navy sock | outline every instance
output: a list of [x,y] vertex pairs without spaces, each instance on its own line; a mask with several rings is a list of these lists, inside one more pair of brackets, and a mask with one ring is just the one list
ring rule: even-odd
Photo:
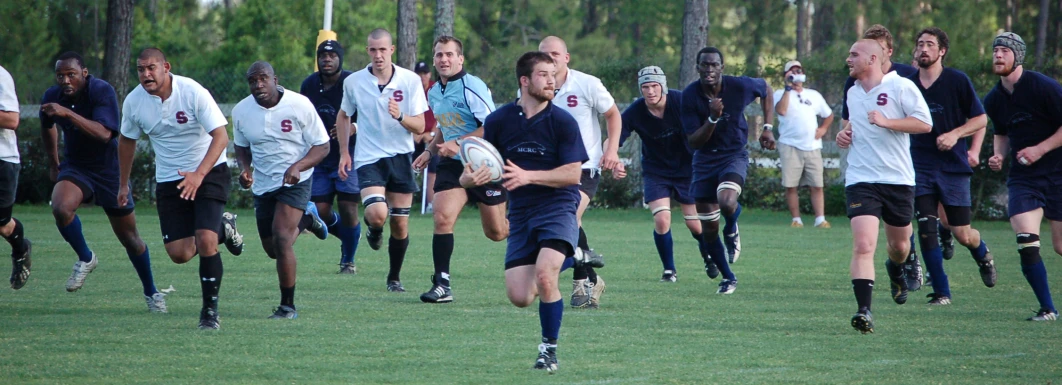
[[723,277],[728,280],[737,280],[731,270],[728,263],[726,250],[718,234],[709,234],[704,236],[705,240],[703,241],[711,259],[716,265]]
[[281,295],[281,300],[280,304],[283,306],[288,306],[294,309],[294,305],[295,285],[289,288],[280,287]]
[[83,235],[81,222],[78,216],[76,214],[71,222],[71,223],[64,227],[58,229],[63,238],[69,243],[77,255],[79,260],[83,262],[90,262],[92,257],[92,252],[89,248]]
[[691,234],[697,243],[700,254],[703,260],[707,263],[710,257],[709,257],[706,244],[703,240],[702,234],[696,234],[691,231]]
[[15,224],[11,234],[6,237],[5,238],[11,246],[12,250],[12,256],[20,256],[26,251],[27,245],[24,235],[24,228],[21,222],[14,218],[10,218]]
[[1024,276],[1033,290],[1040,305],[1041,309],[1046,309],[1055,310],[1051,296],[1046,269],[1042,260],[1034,264],[1023,264],[1021,268]]
[[673,241],[670,229],[666,234],[659,234],[654,230],[653,232],[654,242],[663,266],[664,270],[668,270],[675,271],[674,257],[673,252]]
[[434,234],[432,241],[432,252],[434,267],[434,273],[441,276],[444,272],[448,275],[450,268],[450,263],[454,246],[454,233],[447,234]]
[[739,202],[736,209],[732,215],[728,216],[724,214],[725,222],[723,230],[723,234],[728,235],[735,234],[738,230],[738,220],[740,215],[742,211],[742,207]]
[[333,210],[330,212],[331,216],[331,220],[326,219],[322,218],[325,222],[327,227],[330,234],[338,234],[339,230],[340,218],[337,212]]
[[409,237],[402,239],[395,239],[392,235],[389,239],[388,251],[390,267],[387,278],[388,281],[400,281],[400,273],[404,259],[409,243]]
[[361,231],[361,227],[360,223],[355,226],[351,227],[341,224],[336,226],[341,243],[341,263],[354,263],[357,248],[360,241]]
[[943,267],[943,254],[941,246],[937,246],[929,249],[922,248],[923,257],[923,261],[926,269],[932,278],[932,286],[935,294],[951,297],[950,289],[948,279]]
[[974,259],[980,262],[983,261],[988,251],[986,243],[982,239],[980,243],[977,247],[972,248],[968,248],[970,251]]
[[857,301],[857,305],[859,309],[865,308],[870,311],[873,286],[874,281],[865,279],[853,279],[852,281],[854,293]]
[[147,296],[151,296],[158,292],[154,284],[150,261],[149,250],[145,244],[145,249],[141,254],[137,255],[133,252],[127,251],[127,254],[137,273],[141,281],[144,295]]
[[542,337],[547,340],[556,341],[559,336],[559,332],[561,325],[564,307],[563,298],[555,302],[547,303],[540,301],[539,311],[540,323],[542,331]]
[[200,262],[199,271],[201,282],[203,302],[203,307],[207,307],[217,309],[219,292],[223,274],[223,266],[220,252],[212,256],[206,256],[200,255]]

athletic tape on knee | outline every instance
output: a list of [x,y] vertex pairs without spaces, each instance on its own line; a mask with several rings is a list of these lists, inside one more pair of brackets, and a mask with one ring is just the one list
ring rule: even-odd
[[1018,233],[1016,236],[1019,251],[1025,248],[1032,247],[1041,247],[1039,236],[1037,234],[1023,233]]
[[701,218],[697,215],[685,215],[682,217],[686,220],[698,220]]
[[363,207],[367,208],[372,205],[382,203],[386,205],[386,199],[384,195],[378,194],[374,194],[365,197],[362,201]]
[[721,210],[716,210],[709,213],[698,213],[697,219],[704,221],[718,221],[721,216]]
[[404,208],[391,208],[390,211],[390,215],[394,217],[408,217],[410,214],[411,209],[410,207],[406,207]]
[[670,207],[662,206],[663,207],[658,207],[654,209],[651,210],[652,215],[654,216],[659,213],[663,211],[671,212]]
[[717,188],[717,194],[723,190],[732,190],[736,191],[739,196],[742,191],[741,185],[737,183],[729,181],[721,182]]

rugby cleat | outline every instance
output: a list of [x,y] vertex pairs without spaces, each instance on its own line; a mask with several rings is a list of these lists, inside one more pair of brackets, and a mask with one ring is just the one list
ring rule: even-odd
[[432,275],[431,280],[433,285],[431,290],[420,295],[421,301],[427,303],[448,303],[453,301],[453,296],[450,287],[442,285],[436,275]]
[[984,285],[990,288],[995,286],[997,282],[997,272],[994,263],[994,259],[991,252],[987,252],[983,260],[979,262],[975,260],[978,265],[980,274]]
[[660,282],[667,282],[672,283],[677,282],[677,274],[672,270],[664,270],[664,271],[660,280]]
[[572,280],[573,288],[573,292],[571,298],[571,306],[574,308],[585,308],[590,306],[590,294],[592,286],[589,286],[589,279]]
[[938,243],[940,244],[944,260],[951,260],[954,255],[954,242],[952,238],[947,241]]
[[237,215],[229,212],[224,212],[222,216],[224,231],[224,243],[230,254],[237,256],[242,254],[244,247],[244,243],[242,235],[238,231],[236,224],[236,219]]
[[324,240],[328,238],[329,233],[327,224],[321,218],[314,202],[311,201],[307,203],[305,214],[311,216],[311,224],[307,229],[319,239]]
[[717,266],[714,262],[710,260],[705,260],[705,270],[707,275],[711,280],[716,278],[721,274]]
[[587,281],[588,289],[590,292],[590,301],[589,308],[599,308],[599,301],[601,296],[604,292],[606,287],[605,282],[600,275],[597,278],[597,283],[592,282],[588,279]]
[[924,283],[924,275],[922,265],[917,253],[914,252],[912,247],[912,251],[903,265],[904,273],[907,281],[908,291],[916,291],[920,290]]
[[858,312],[853,316],[851,320],[851,324],[854,328],[862,333],[862,334],[873,333],[873,324],[872,315],[868,308],[860,308]]
[[[368,231],[366,234],[366,239],[370,247],[374,250],[379,250],[382,246],[383,236],[383,228],[374,228],[368,225]],[[366,223],[363,219],[363,223]]]
[[950,305],[951,301],[950,297],[933,293],[931,293],[926,296],[931,300],[927,303],[930,305]]
[[341,263],[340,265],[340,269],[338,273],[339,274],[348,274],[353,275],[357,274],[357,269],[355,264],[353,263]]
[[728,262],[731,264],[735,263],[738,259],[740,255],[741,251],[741,246],[740,235],[737,230],[732,234],[724,234],[724,241],[728,256]]
[[204,307],[201,311],[200,319],[198,327],[201,330],[216,330],[220,329],[219,315],[216,308]]
[[168,311],[165,299],[165,293],[158,292],[150,296],[144,296],[149,312],[154,313],[167,313]]
[[272,315],[267,318],[270,319],[295,319],[299,316],[295,308],[284,305],[281,305],[275,309]]
[[719,288],[716,294],[732,294],[736,289],[737,284],[737,280],[731,280],[725,279],[719,284]]
[[12,272],[10,278],[10,282],[12,289],[17,290],[23,287],[27,282],[30,275],[31,265],[31,242],[23,237],[26,247],[25,252],[18,256],[12,255]]
[[74,264],[72,273],[66,284],[66,290],[69,292],[73,292],[78,290],[83,286],[88,274],[92,272],[97,266],[98,260],[94,253],[93,253],[89,262],[78,261]]
[[1047,309],[1040,309],[1035,316],[1026,319],[1029,321],[1056,321],[1058,317],[1058,312],[1053,310]]
[[556,355],[556,350],[557,346],[554,344],[543,343],[539,345],[539,355],[532,369],[541,370],[546,370],[548,374],[552,374],[558,369],[558,365]]
[[886,270],[890,279],[891,285],[891,294],[894,301],[898,304],[903,304],[906,302],[908,294],[908,281],[906,278],[904,269],[902,266],[898,265],[890,259],[886,259],[885,264]]
[[387,291],[390,292],[404,292],[406,291],[400,281],[396,280],[392,280],[387,282]]

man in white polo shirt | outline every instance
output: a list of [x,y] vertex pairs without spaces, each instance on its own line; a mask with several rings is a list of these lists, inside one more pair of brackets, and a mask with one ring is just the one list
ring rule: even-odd
[[327,237],[327,228],[317,214],[316,206],[310,200],[313,168],[329,153],[329,138],[315,107],[308,98],[295,92],[287,92],[279,86],[272,66],[268,62],[260,61],[251,65],[246,75],[251,95],[236,105],[232,112],[235,148],[240,170],[240,185],[245,188],[251,188],[254,198],[258,232],[267,255],[275,260],[280,283],[281,301],[270,319],[294,319],[298,316],[294,303],[296,276],[296,258],[293,246],[299,233],[309,227],[321,240]]
[[353,167],[357,173],[365,215],[364,222],[368,227],[366,239],[373,250],[379,250],[382,245],[383,226],[390,213],[391,234],[388,247],[390,267],[387,279],[387,291],[404,292],[399,275],[409,242],[407,227],[413,192],[418,190],[412,168],[413,136],[424,132],[424,114],[428,109],[420,77],[412,71],[393,65],[392,58],[395,49],[390,32],[377,28],[368,35],[366,50],[372,62],[366,67],[344,79],[342,107],[337,120],[337,128],[340,147],[339,176],[345,180],[352,167],[352,161],[347,146],[352,126],[349,117],[356,116],[359,124],[353,128],[358,135],[353,162]]
[[847,93],[850,127],[840,132],[836,138],[839,148],[851,148],[848,157],[849,166],[846,175],[846,198],[853,236],[853,255],[851,265],[851,277],[859,311],[852,317],[851,326],[863,333],[874,332],[870,308],[874,276],[873,258],[878,237],[879,221],[884,221],[888,255],[885,265],[891,282],[893,300],[900,305],[906,302],[908,289],[907,278],[902,265],[907,260],[911,242],[915,176],[910,150],[910,134],[925,133],[932,131],[932,120],[928,106],[914,83],[894,72],[883,74],[880,63],[887,58],[877,40],[863,39],[853,44],[847,61],[851,75],[857,82]]
[[[589,160],[582,164],[582,175],[579,187],[581,199],[577,212],[579,227],[579,237],[576,261],[586,261],[573,269],[573,290],[571,306],[575,308],[596,308],[605,289],[604,281],[594,272],[594,267],[603,267],[602,257],[589,247],[586,234],[582,227],[582,217],[599,186],[601,169],[616,170],[623,173],[624,167],[617,157],[622,128],[622,117],[612,96],[597,77],[569,68],[570,55],[565,42],[557,36],[548,36],[539,43],[539,50],[550,55],[556,64],[556,86],[554,104],[572,115],[578,124]],[[602,143],[599,115],[605,116],[608,137],[603,149]]]
[[[833,120],[832,110],[819,92],[804,87],[806,76],[800,62],[793,60],[785,64],[783,76],[786,88],[774,92],[775,110],[779,120],[778,150],[781,162],[782,184],[785,189],[786,201],[792,216],[791,227],[803,227],[799,209],[798,186],[808,186],[815,219],[814,226],[821,228],[831,228],[824,216],[823,170],[822,147],[821,137],[825,135]],[[817,118],[822,118],[821,125]]]
[[30,274],[31,260],[31,246],[29,241],[24,238],[24,230],[21,222],[12,217],[13,206],[15,202],[20,164],[20,159],[15,131],[19,124],[19,105],[12,77],[6,69],[0,66],[0,236],[4,237],[12,246],[12,258],[13,266],[10,281],[12,289],[18,290],[24,286]]
[[199,329],[218,329],[218,296],[223,270],[221,257],[217,247],[222,236],[229,251],[238,256],[243,248],[242,236],[236,231],[235,218],[231,213],[223,213],[231,185],[225,150],[228,143],[227,120],[207,90],[194,80],[170,73],[170,65],[162,51],[156,48],[146,48],[138,55],[136,66],[140,84],[126,98],[123,104],[119,146],[120,185],[118,195],[119,206],[126,206],[129,195],[129,182],[137,140],[144,134],[149,140],[155,154],[157,208],[166,251],[174,263],[183,264],[200,254],[199,274],[203,293],[203,306],[200,316]]

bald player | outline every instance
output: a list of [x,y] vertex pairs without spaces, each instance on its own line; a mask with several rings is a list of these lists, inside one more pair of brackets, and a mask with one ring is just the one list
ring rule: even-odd
[[907,260],[911,244],[915,175],[910,149],[910,134],[930,133],[933,123],[929,109],[918,88],[912,81],[893,72],[883,73],[881,63],[886,57],[882,48],[876,40],[862,38],[852,46],[847,62],[851,75],[857,81],[847,94],[848,107],[851,112],[851,125],[839,133],[836,138],[839,148],[850,148],[845,184],[848,211],[853,235],[853,253],[850,269],[858,310],[851,320],[851,325],[863,334],[873,332],[871,301],[875,273],[873,263],[879,230],[879,222],[884,220],[888,255],[885,265],[892,285],[892,297],[898,305],[907,301],[908,284],[902,264]]
[[[390,266],[386,281],[387,290],[391,292],[405,292],[400,280],[400,272],[409,243],[408,232],[408,218],[414,192],[418,190],[412,167],[412,154],[414,150],[414,136],[424,132],[424,115],[428,107],[419,76],[409,70],[393,65],[392,56],[395,50],[390,32],[378,28],[368,35],[366,50],[372,61],[368,66],[347,77],[343,84],[343,97],[337,123],[340,157],[338,174],[344,181],[355,168],[365,213],[364,223],[369,227],[366,239],[373,250],[379,250],[382,245],[383,226],[389,215],[391,233],[388,246]],[[348,147],[352,128],[358,135],[353,161]],[[352,125],[350,119],[357,112],[358,125]]]
[[223,270],[221,255],[217,247],[222,238],[231,254],[242,254],[243,240],[236,228],[235,217],[223,211],[232,185],[225,150],[229,141],[226,128],[228,122],[207,89],[192,79],[170,73],[170,65],[162,51],[156,48],[148,48],[141,51],[136,61],[139,84],[126,98],[123,104],[118,149],[120,176],[118,205],[124,207],[129,203],[129,181],[138,139],[142,136],[148,137],[155,156],[157,206],[165,249],[173,262],[180,264],[188,262],[198,254],[200,258],[199,270],[203,299],[199,328],[206,330],[219,329],[218,298]]
[[[597,308],[606,283],[594,272],[594,267],[603,267],[601,256],[588,246],[587,236],[582,226],[582,217],[597,191],[600,180],[601,169],[624,171],[624,165],[619,161],[618,152],[622,128],[622,117],[611,95],[597,77],[569,68],[570,56],[565,41],[558,37],[549,35],[539,43],[539,50],[550,55],[556,66],[555,105],[573,116],[578,124],[589,161],[582,164],[582,173],[579,187],[580,197],[577,213],[579,236],[576,260],[585,262],[573,268],[573,290],[571,304],[573,308]],[[605,115],[608,136],[603,148],[598,115]]]
[[232,111],[234,144],[241,173],[239,179],[241,186],[252,190],[258,231],[267,256],[275,260],[280,284],[281,300],[270,319],[294,319],[298,316],[294,301],[296,278],[296,258],[293,246],[298,235],[303,229],[309,229],[322,239],[327,237],[327,227],[317,214],[316,205],[310,201],[313,169],[329,152],[329,138],[314,105],[303,95],[285,90],[279,86],[273,68],[268,62],[257,61],[247,70],[246,77],[251,95],[239,102]]

